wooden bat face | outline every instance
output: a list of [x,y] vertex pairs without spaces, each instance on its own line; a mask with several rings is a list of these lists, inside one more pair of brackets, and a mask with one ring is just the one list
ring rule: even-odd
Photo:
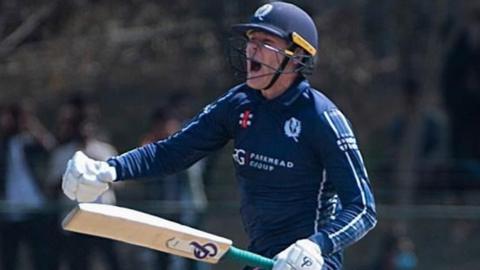
[[220,259],[228,250],[232,244],[231,240],[205,232],[161,218],[141,212],[126,208],[110,205],[91,203],[81,203],[66,216],[62,222],[62,226],[65,230],[112,239],[153,249],[168,253],[210,263],[217,263]]

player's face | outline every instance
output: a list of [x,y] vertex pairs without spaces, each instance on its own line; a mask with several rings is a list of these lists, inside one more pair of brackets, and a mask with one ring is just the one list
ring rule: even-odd
[[287,48],[287,42],[279,37],[262,32],[253,32],[248,34],[248,38],[249,40],[246,47],[247,65],[247,85],[254,89],[264,89],[270,82],[275,72],[279,67],[285,56],[282,52]]

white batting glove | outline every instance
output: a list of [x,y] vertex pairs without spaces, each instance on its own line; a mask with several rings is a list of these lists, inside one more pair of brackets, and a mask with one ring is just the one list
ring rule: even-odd
[[82,151],[77,151],[72,158],[68,162],[66,170],[63,176],[62,189],[66,196],[72,200],[76,200],[79,202],[92,202],[94,201],[109,188],[109,183],[114,181],[117,177],[115,168],[110,166],[109,164],[103,161],[97,161],[89,158]]
[[278,254],[275,258],[275,262],[272,270],[321,270],[324,262],[319,246],[310,240],[306,239],[302,239],[293,244]]

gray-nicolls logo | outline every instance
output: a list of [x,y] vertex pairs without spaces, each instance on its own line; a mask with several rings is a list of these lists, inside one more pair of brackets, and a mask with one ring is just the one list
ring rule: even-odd
[[301,268],[302,266],[302,268],[307,267],[307,268],[313,265],[313,263],[311,259],[309,257],[305,256],[304,256],[302,260]]
[[218,251],[218,249],[216,245],[212,243],[201,244],[197,242],[193,241],[189,244],[194,248],[193,253],[194,251],[194,256],[199,259],[204,259],[207,257],[213,257],[217,255]]
[[253,114],[251,111],[252,110],[246,110],[240,114],[240,117],[239,124],[242,128],[246,128],[250,126],[251,126],[252,122]]
[[263,17],[267,15],[273,8],[274,7],[270,4],[266,4],[257,9],[254,15],[254,17],[258,18],[259,20],[263,21]]
[[284,127],[284,129],[286,136],[291,138],[296,142],[298,142],[298,138],[301,132],[301,122],[297,119],[293,117],[291,118],[285,122]]

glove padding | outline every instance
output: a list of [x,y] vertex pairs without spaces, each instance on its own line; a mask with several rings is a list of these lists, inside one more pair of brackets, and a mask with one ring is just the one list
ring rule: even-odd
[[76,200],[79,202],[92,202],[94,201],[109,188],[109,183],[114,181],[116,178],[116,172],[114,167],[112,167],[107,163],[103,161],[97,161],[89,158],[82,151],[77,151],[72,158],[68,162],[66,170],[63,176],[62,189],[66,196],[72,200]]
[[302,239],[293,244],[278,254],[275,258],[275,262],[272,270],[321,270],[324,263],[320,248],[319,246],[310,240],[306,239]]

